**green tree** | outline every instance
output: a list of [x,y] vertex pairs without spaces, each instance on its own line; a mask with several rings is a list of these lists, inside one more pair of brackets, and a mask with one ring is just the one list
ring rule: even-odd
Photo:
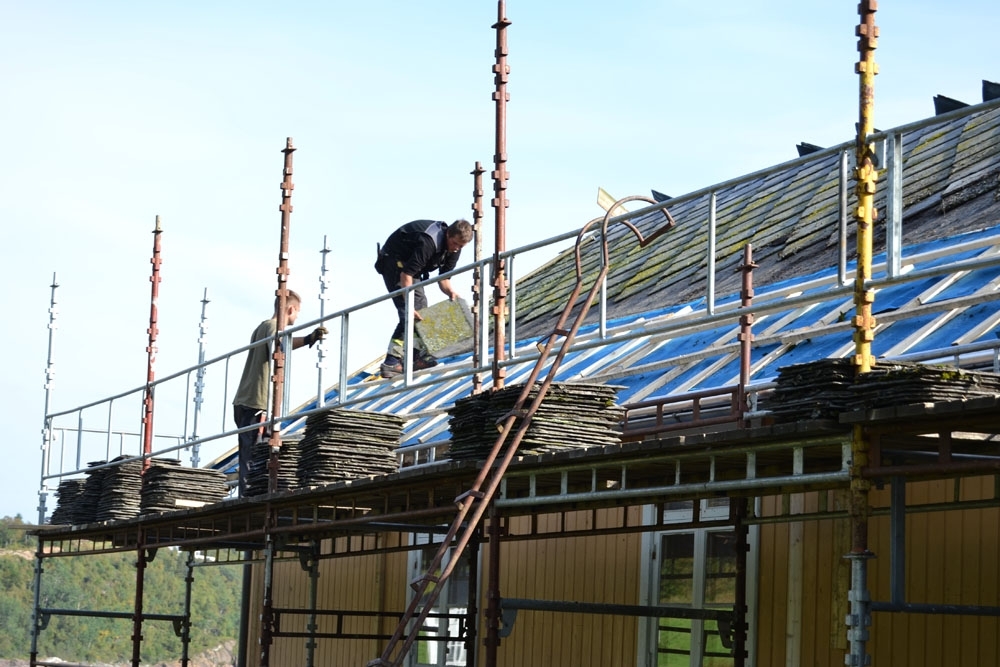
[[[44,559],[39,596],[41,609],[109,611],[131,614],[135,605],[136,553],[50,557]],[[130,618],[112,619],[53,614],[39,635],[38,650],[41,657],[59,657],[72,662],[126,662],[132,658],[132,622]],[[193,569],[190,654],[196,654],[237,636],[241,590],[241,567],[235,566],[198,566]],[[30,650],[30,634],[33,599],[34,560],[12,555],[0,555],[0,658],[27,658]],[[183,614],[187,553],[162,548],[146,567],[144,579],[144,611],[148,613]],[[141,661],[151,664],[180,658],[181,643],[170,622],[148,620],[143,623]]]

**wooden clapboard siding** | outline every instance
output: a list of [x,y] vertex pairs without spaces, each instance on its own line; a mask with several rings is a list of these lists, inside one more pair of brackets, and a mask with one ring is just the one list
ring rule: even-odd
[[[615,534],[503,542],[501,546],[501,596],[544,600],[638,604],[641,569],[647,565],[639,534]],[[906,602],[1000,606],[999,509],[985,509],[907,514],[906,530]],[[846,518],[804,521],[801,581],[802,618],[800,663],[824,667],[842,666],[846,645],[847,590],[849,583],[850,526]],[[581,665],[636,664],[638,619],[631,617],[520,611],[511,635],[502,640],[498,653],[499,665],[564,664]],[[881,612],[874,614],[868,649],[875,665],[996,665],[1000,656],[1000,623],[998,619]],[[412,573],[408,572],[406,552],[323,560],[320,567],[318,606],[322,609],[403,610]],[[784,667],[787,657],[787,605],[789,597],[789,524],[781,523],[760,526],[758,596],[754,613],[757,631],[757,667]],[[889,517],[876,515],[870,519],[869,545],[876,557],[869,561],[869,588],[875,601],[890,600]],[[630,524],[639,523],[639,508],[616,508],[536,517],[539,532],[619,526],[621,513],[628,511]],[[331,666],[364,664],[381,653],[385,642],[370,640],[320,640],[316,652],[316,663]],[[274,600],[278,607],[307,607],[309,579],[297,562],[287,561],[275,565]],[[908,484],[908,505],[946,502],[956,497],[955,481],[931,481]],[[272,648],[272,664],[303,664],[305,655],[304,639],[277,639]],[[803,494],[803,511],[844,510],[848,502],[844,491]],[[961,501],[994,497],[994,477],[963,479],[956,490]],[[778,515],[791,504],[787,498],[776,496],[761,499],[762,516]],[[348,625],[349,630],[392,632],[396,624],[361,620]],[[487,608],[488,549],[482,549],[480,610]],[[530,516],[509,520],[512,535],[529,532]],[[887,507],[890,489],[872,491],[872,506]],[[261,599],[261,566],[255,568],[253,599]],[[251,636],[258,636],[257,609],[251,616]],[[259,663],[257,646],[250,648],[251,666]],[[478,645],[481,656],[485,627],[481,622]],[[332,630],[332,621],[320,619],[321,630]],[[304,629],[305,616],[296,620]]]
[[[786,618],[788,546],[789,532],[787,524],[762,525],[760,535],[760,551],[758,617],[758,665],[784,666],[785,662],[785,640]],[[779,497],[768,497],[761,500],[761,512],[763,516],[769,516],[779,513],[783,500]]]
[[[320,561],[317,589],[317,608],[323,610],[403,611],[406,603],[407,569],[407,553],[385,553],[328,559]],[[386,642],[375,640],[320,639],[317,643],[314,662],[328,667],[353,666],[367,663],[380,655]],[[309,608],[309,577],[296,560],[275,563],[272,588],[275,607]],[[271,648],[271,664],[305,664],[307,640],[300,638],[276,638]],[[344,631],[361,633],[392,632],[395,628],[395,622],[356,618],[345,620]],[[282,630],[305,631],[308,617],[304,615],[282,616]],[[262,600],[263,583],[261,565],[255,565],[252,600]],[[251,609],[250,637],[258,637],[260,628],[259,605]],[[318,616],[318,632],[333,632],[337,628],[333,617]],[[248,652],[248,666],[260,665],[260,647],[254,644]],[[393,546],[399,542],[395,535],[378,536],[381,545]],[[377,538],[371,536],[352,538],[356,546],[363,538],[367,547]]]
[[[506,543],[501,545],[501,595],[507,597],[602,603],[639,604],[638,569],[641,539],[638,534],[566,538]],[[498,655],[498,664],[502,666],[547,664],[593,666],[636,664],[637,620],[633,617],[529,611],[520,611],[512,635],[502,640]],[[572,512],[565,516],[566,529],[599,528],[614,524],[612,514],[628,510],[632,523],[638,523],[639,509]],[[540,526],[558,526],[558,516],[539,517]],[[512,519],[511,527],[514,532],[521,532],[529,518]],[[484,561],[484,574],[488,565]]]
[[[906,602],[1000,606],[1000,563],[997,558],[1000,510],[993,508],[907,514],[906,530]],[[953,616],[878,612],[874,616],[868,648],[875,665],[905,664],[911,667],[997,665],[1000,654],[1000,620],[990,617]],[[849,523],[843,519],[806,522],[803,561],[803,611],[801,663],[823,667],[842,666],[847,643],[843,619],[848,611],[846,597],[838,603],[838,589],[846,586],[850,568],[842,557],[849,549]],[[780,667],[786,665],[785,608],[788,595],[787,561],[789,532],[787,524],[761,525],[759,591],[757,610],[758,634],[757,667]],[[874,516],[869,521],[869,549],[877,556],[869,561],[869,589],[875,601],[890,601],[890,540],[888,516]],[[956,497],[956,481],[933,481],[908,484],[907,501],[908,505],[948,502]],[[957,489],[960,500],[993,498],[993,477],[963,479]],[[765,517],[782,511],[781,497],[762,498],[761,511]],[[889,506],[889,487],[872,492],[872,506]],[[815,511],[820,505],[819,494],[806,494],[805,512]],[[842,495],[831,493],[834,508],[844,508]]]

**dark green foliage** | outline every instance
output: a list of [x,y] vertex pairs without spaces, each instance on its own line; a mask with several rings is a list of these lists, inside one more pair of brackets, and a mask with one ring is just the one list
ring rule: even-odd
[[[130,614],[135,610],[136,553],[46,558],[43,562],[40,602],[41,608],[123,612]],[[194,569],[191,605],[191,642],[188,653],[192,656],[237,636],[243,570],[237,565],[215,566],[198,565]],[[53,615],[47,627],[39,634],[38,657],[58,657],[71,662],[127,662],[132,658],[132,619],[106,619]],[[0,551],[0,658],[28,658],[31,646],[30,630],[33,599],[34,560],[25,556],[34,553],[33,538],[23,548],[15,535],[20,552]],[[183,612],[188,553],[161,548],[146,568],[144,580],[144,613],[179,614]],[[143,625],[142,663],[153,663],[180,659],[182,647],[171,622],[146,620]],[[13,521],[4,518],[0,524],[9,529]]]

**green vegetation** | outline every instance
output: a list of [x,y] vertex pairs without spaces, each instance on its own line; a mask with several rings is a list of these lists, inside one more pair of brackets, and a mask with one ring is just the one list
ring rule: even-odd
[[[134,609],[135,573],[135,553],[46,558],[43,563],[40,604],[41,608],[131,613]],[[5,517],[0,522],[0,586],[0,658],[28,658],[31,646],[30,628],[33,603],[34,557],[34,538],[24,535],[20,518]],[[199,565],[194,568],[191,602],[191,642],[188,653],[193,656],[237,636],[241,594],[242,568],[236,565],[219,566]],[[38,657],[57,657],[73,662],[128,662],[132,652],[132,619],[108,619],[52,615],[49,624],[39,635]],[[161,549],[147,566],[144,579],[144,609],[145,613],[182,614],[188,554],[170,549]],[[179,659],[182,647],[171,622],[146,620],[143,625],[142,663],[153,663]]]

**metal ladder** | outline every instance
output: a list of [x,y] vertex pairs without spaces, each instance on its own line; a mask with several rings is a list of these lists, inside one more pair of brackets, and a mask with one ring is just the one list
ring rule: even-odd
[[[536,363],[511,411],[503,417],[499,435],[470,488],[455,498],[458,511],[449,530],[424,574],[410,583],[415,593],[381,656],[368,663],[368,667],[398,667],[416,640],[424,621],[433,608],[443,587],[436,585],[448,579],[459,559],[450,559],[437,576],[430,574],[441,568],[448,551],[453,548],[458,552],[463,551],[473,536],[497,490],[503,477],[549,388],[559,368],[607,275],[609,266],[608,257],[607,230],[611,214],[622,203],[634,200],[655,204],[654,200],[639,195],[618,200],[603,218],[601,269],[570,329],[564,328],[582,290],[583,278],[580,257],[580,244],[589,227],[602,218],[591,220],[579,232],[575,247],[576,283],[557,324],[547,337]],[[674,225],[673,219],[665,208],[660,210],[669,221],[646,239],[629,221],[622,221],[637,237],[641,248],[646,246]],[[548,360],[558,336],[563,336],[563,342],[529,407],[524,407],[537,379]],[[518,417],[522,421],[515,432],[514,427]],[[506,443],[507,448],[502,457],[500,453]]]

